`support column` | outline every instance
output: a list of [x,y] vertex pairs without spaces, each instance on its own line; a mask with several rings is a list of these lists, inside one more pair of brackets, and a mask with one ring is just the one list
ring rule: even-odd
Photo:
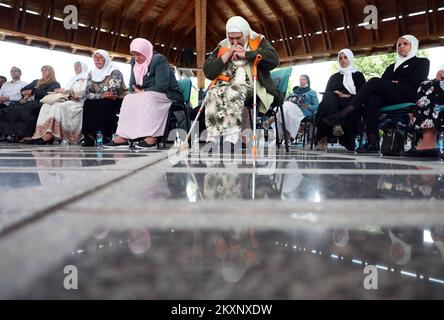
[[195,0],[195,8],[196,42],[197,64],[197,68],[201,70],[198,71],[198,86],[199,90],[203,90],[205,86],[205,77],[202,69],[205,62],[206,56],[206,30],[207,4],[207,0]]

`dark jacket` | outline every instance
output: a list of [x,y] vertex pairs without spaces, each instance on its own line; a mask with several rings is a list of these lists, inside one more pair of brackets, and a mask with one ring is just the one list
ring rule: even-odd
[[[327,84],[325,92],[329,92],[340,91],[344,93],[350,94],[350,92],[346,89],[344,85],[343,86],[344,75],[338,72],[338,73],[333,74],[330,78]],[[359,92],[361,88],[365,85],[366,81],[364,76],[361,72],[357,71],[352,74],[352,77],[356,88],[356,92]]]
[[[170,100],[177,102],[183,102],[184,100],[183,95],[179,87],[173,70],[164,55],[158,53],[154,53],[148,69],[148,73],[144,76],[142,88],[146,91],[153,91],[165,93]],[[129,88],[129,92],[134,92],[133,85],[136,85],[133,68],[135,63],[134,58],[131,61],[131,72]]]
[[428,76],[430,67],[430,62],[427,58],[423,58],[413,57],[402,64],[394,71],[395,64],[390,65],[385,71],[383,75],[382,74],[382,79],[393,81],[399,81],[400,91],[411,101],[416,101],[416,96],[417,90],[422,82],[426,80]]
[[[278,53],[264,37],[256,51],[246,51],[246,57],[249,61],[253,62],[258,54],[262,54],[262,60],[258,65],[258,81],[266,88],[267,92],[275,97],[275,103],[283,104],[284,98],[271,78],[270,71],[278,67],[280,62]],[[206,62],[205,62],[203,70],[207,79],[214,80],[224,71],[228,64],[224,64],[221,57],[217,57],[220,47],[219,45],[210,55]]]
[[20,90],[22,92],[26,90],[32,90],[32,94],[33,94],[36,101],[39,101],[50,92],[55,91],[53,90],[61,88],[60,84],[57,81],[46,84],[38,88],[34,88],[37,84],[38,80],[35,80]]

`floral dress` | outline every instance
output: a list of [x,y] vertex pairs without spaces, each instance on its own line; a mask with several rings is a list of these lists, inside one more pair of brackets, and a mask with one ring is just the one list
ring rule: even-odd
[[444,81],[434,80],[423,82],[418,90],[417,110],[414,116],[414,129],[418,130],[436,128],[440,128],[444,126],[444,118],[442,114],[440,116],[440,112],[444,107]]
[[244,104],[248,97],[252,96],[253,89],[246,73],[246,64],[243,60],[230,63],[223,75],[230,76],[230,81],[226,82],[219,80],[214,86],[210,88],[204,102],[205,108],[205,121],[208,133],[208,137],[215,137],[223,135],[231,135],[240,133],[242,125],[242,118],[244,111]]

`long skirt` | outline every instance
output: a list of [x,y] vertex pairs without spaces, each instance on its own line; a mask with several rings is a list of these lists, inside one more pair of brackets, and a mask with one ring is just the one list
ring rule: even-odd
[[47,132],[51,133],[56,139],[65,140],[72,144],[76,144],[79,143],[82,137],[82,125],[83,101],[75,102],[77,101],[65,101],[67,102],[56,103],[52,105],[44,104],[41,109],[37,122],[37,126],[34,134],[33,139],[38,139],[43,137]]
[[440,112],[441,108],[444,104],[444,81],[439,81],[435,80],[433,81],[429,81],[422,83],[418,91],[417,108],[414,117],[414,129],[420,131],[423,129],[430,129],[434,128],[441,129],[444,125],[444,118]]
[[[283,105],[283,110],[285,119],[286,129],[290,134],[291,138],[296,138],[300,127],[301,121],[306,117],[303,113],[299,106],[289,101],[285,101]],[[282,116],[280,110],[277,114],[276,121],[273,125],[273,128],[277,124],[279,129],[279,133],[283,135]]]
[[164,135],[165,128],[168,114],[172,101],[167,97],[165,93],[162,93],[151,91],[141,93],[128,95],[124,98],[120,112],[117,130],[117,135],[126,139],[134,139],[146,137],[159,137]]
[[0,134],[10,135],[14,135],[18,137],[31,137],[34,133],[36,126],[37,121],[42,104],[37,101],[30,101],[23,104],[14,104],[0,109]]
[[112,135],[116,132],[119,112],[122,104],[122,99],[114,100],[106,99],[88,100],[90,99],[84,101],[82,132],[85,135],[90,135],[95,136],[100,130],[105,138],[111,139]]

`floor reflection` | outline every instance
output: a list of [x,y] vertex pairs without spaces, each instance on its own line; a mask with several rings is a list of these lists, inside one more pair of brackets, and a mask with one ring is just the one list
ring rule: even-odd
[[[424,228],[388,228],[377,226],[365,226],[353,229],[341,228],[326,228],[296,229],[289,231],[257,231],[251,228],[226,231],[210,230],[196,230],[188,231],[172,228],[165,230],[151,230],[147,227],[138,227],[127,231],[111,230],[105,226],[98,229],[80,244],[77,250],[67,253],[61,264],[31,285],[25,298],[40,298],[52,297],[65,298],[132,298],[155,299],[258,299],[351,298],[356,299],[386,298],[409,299],[444,298],[444,228],[440,226]],[[74,265],[80,270],[79,291],[69,292],[60,288],[64,276],[57,270],[62,270],[64,265]],[[364,268],[367,264],[377,268],[378,290],[366,290],[363,286]]]
[[213,173],[165,173],[166,181],[172,198],[177,199],[185,198],[192,202],[207,200],[241,199],[248,200],[259,199],[304,200],[316,202],[334,199],[444,199],[444,175],[375,175],[353,174],[348,175],[338,174],[309,174],[289,173],[271,174]]

